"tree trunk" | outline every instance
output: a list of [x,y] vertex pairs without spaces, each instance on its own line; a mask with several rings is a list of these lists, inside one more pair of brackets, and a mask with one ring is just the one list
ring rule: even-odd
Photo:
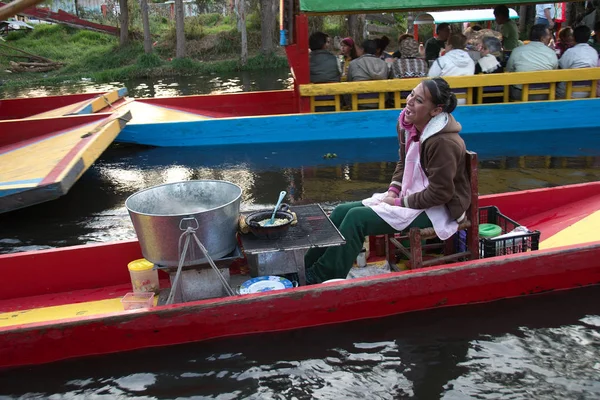
[[324,17],[320,16],[316,15],[318,16],[309,16],[308,20],[309,28],[309,34],[311,34],[315,32],[322,32],[324,28]]
[[364,38],[364,32],[365,14],[353,14],[348,16],[348,29],[350,36],[354,39],[355,43],[360,45]]
[[128,32],[129,24],[129,15],[127,3],[127,0],[119,0],[120,16],[119,14],[120,26],[120,46],[124,46],[124,45],[128,44],[129,40],[129,30]]
[[175,9],[176,31],[176,58],[184,58],[186,54],[185,47],[185,42],[184,19],[184,9],[183,0],[175,0]]
[[143,27],[144,35],[144,50],[146,54],[150,54],[152,51],[152,39],[151,35],[149,22],[148,5],[147,0],[140,0],[140,6],[141,10]]
[[527,13],[528,9],[527,5],[521,5],[519,11],[519,33],[522,33],[521,34],[525,32],[527,28]]
[[276,1],[272,0],[260,0],[261,29],[261,52],[265,55],[272,53],[274,49],[274,36],[276,16],[278,6]]
[[238,30],[241,34],[241,63],[243,66],[246,65],[248,57],[247,31],[246,28],[245,2],[245,0],[235,0],[235,11],[237,16],[238,22]]

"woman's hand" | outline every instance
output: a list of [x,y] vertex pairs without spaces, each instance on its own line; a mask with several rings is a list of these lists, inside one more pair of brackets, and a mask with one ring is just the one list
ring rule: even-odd
[[383,202],[390,205],[395,205],[395,198],[389,197],[391,196],[387,196],[383,198],[382,201]]

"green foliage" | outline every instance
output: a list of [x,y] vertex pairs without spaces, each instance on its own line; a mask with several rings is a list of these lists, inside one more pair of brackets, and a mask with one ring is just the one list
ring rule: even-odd
[[31,32],[29,32],[25,30],[20,30],[16,31],[10,31],[6,37],[6,40],[9,41],[14,41],[22,39],[26,37],[26,35]]
[[349,34],[347,25],[346,16],[341,15],[325,16],[324,18],[323,25],[323,31],[332,37],[338,36],[341,37],[345,37]]
[[419,36],[419,42],[425,43],[428,40],[432,37],[433,37],[434,31],[433,27],[435,27],[431,24],[422,24],[424,25],[419,25],[419,32],[418,30]]
[[[221,22],[223,19],[222,15],[217,13],[211,13],[209,14],[201,14],[193,18],[201,25],[206,27],[210,26],[214,26]],[[192,19],[192,18],[188,18],[188,19]]]
[[195,62],[189,58],[182,58],[176,59],[178,58],[174,59],[173,58],[171,65],[173,69],[182,71],[183,72],[191,72],[198,68]]
[[260,31],[261,27],[261,21],[260,14],[257,12],[253,12],[246,15],[246,29],[249,31]]
[[152,68],[157,67],[163,64],[163,62],[157,54],[153,52],[154,53],[147,54],[145,53],[140,55],[137,59],[136,65],[143,68]]
[[[34,31],[26,32],[11,32],[7,37],[8,45],[66,64],[61,69],[44,73],[33,73],[11,74],[4,72],[10,58],[0,56],[0,80],[7,86],[54,84],[67,80],[78,81],[85,77],[97,82],[121,81],[133,78],[154,77],[187,74],[221,73],[228,71],[287,67],[287,59],[278,55],[256,56],[250,57],[245,67],[240,64],[241,39],[235,18],[218,14],[203,14],[196,17],[186,18],[185,25],[187,58],[170,60],[175,56],[175,27],[173,22],[163,17],[154,16],[150,18],[151,31],[158,43],[151,54],[144,54],[141,34],[137,34],[138,39],[123,47],[119,46],[117,37],[100,33],[72,28],[60,25],[38,25]],[[247,20],[248,42],[250,54],[258,54],[261,45],[260,16],[258,12],[248,13]],[[343,17],[335,17],[338,21],[343,21]],[[129,5],[135,10],[138,5]]]

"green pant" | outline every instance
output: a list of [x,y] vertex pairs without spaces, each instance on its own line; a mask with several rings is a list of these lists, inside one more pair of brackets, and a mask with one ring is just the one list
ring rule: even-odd
[[[352,267],[363,246],[366,236],[371,235],[393,234],[398,232],[376,214],[370,207],[365,206],[360,202],[352,202],[339,205],[333,211],[330,218],[346,240],[346,245],[324,248],[310,248],[305,256],[305,265],[307,269],[307,283],[319,283],[330,279],[345,278]],[[423,228],[432,226],[431,222],[424,211],[405,229],[416,227]]]

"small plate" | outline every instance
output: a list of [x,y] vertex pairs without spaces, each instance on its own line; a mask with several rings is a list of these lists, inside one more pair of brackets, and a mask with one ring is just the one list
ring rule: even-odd
[[277,276],[260,276],[249,280],[244,282],[240,287],[240,294],[250,294],[259,293],[276,290],[288,289],[293,287],[292,283],[287,279]]

